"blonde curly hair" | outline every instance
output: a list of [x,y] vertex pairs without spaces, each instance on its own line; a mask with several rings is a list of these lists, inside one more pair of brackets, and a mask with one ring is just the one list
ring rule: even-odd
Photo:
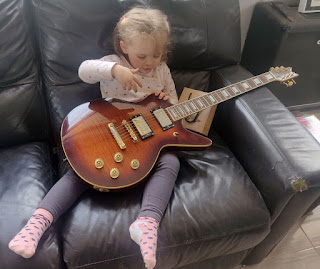
[[120,40],[125,41],[123,42],[128,43],[134,38],[136,38],[142,35],[149,36],[153,38],[157,39],[161,36],[166,38],[165,47],[163,48],[163,52],[161,60],[163,62],[167,62],[167,54],[169,49],[170,41],[170,26],[166,15],[161,11],[157,9],[153,9],[144,7],[137,7],[130,10],[121,17],[114,30],[113,35],[113,44],[115,52],[119,56],[125,56],[120,46]]

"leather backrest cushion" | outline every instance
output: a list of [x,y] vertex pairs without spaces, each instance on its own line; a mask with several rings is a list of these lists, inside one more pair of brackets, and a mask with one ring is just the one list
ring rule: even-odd
[[[70,110],[76,106],[91,99],[99,97],[99,85],[84,85],[79,78],[77,73],[79,65],[85,60],[99,58],[105,55],[114,53],[112,45],[112,32],[121,15],[131,7],[145,3],[145,1],[138,1],[97,0],[93,1],[81,0],[33,0],[32,5],[37,22],[39,43],[42,57],[43,74],[45,79],[45,85],[49,100],[51,113],[55,129],[58,129],[63,119]],[[240,21],[239,4],[237,0],[223,0],[211,1],[207,0],[159,1],[146,1],[149,6],[163,10],[168,16],[172,30],[173,49],[169,56],[169,65],[171,69],[194,70],[213,69],[221,66],[239,62],[240,56]]]
[[43,102],[41,95],[40,85],[33,47],[30,16],[26,13],[30,12],[26,5],[26,1],[20,0],[4,0],[0,2],[0,99],[0,147],[18,144],[28,141],[42,139],[46,137],[47,127]]

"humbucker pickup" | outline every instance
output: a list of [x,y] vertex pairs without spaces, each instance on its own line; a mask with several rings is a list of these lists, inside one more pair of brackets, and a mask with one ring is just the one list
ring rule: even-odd
[[151,111],[151,112],[161,127],[164,131],[169,129],[173,127],[174,127],[174,125],[169,117],[166,113],[163,108],[159,107],[152,110]]
[[139,135],[142,140],[146,138],[154,135],[153,131],[152,130],[147,122],[142,115],[141,113],[130,118],[130,121],[133,125],[139,134]]

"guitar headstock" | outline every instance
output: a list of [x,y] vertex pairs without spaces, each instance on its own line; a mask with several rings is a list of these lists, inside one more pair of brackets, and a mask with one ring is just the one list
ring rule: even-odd
[[297,73],[293,72],[291,67],[286,67],[280,66],[282,67],[271,67],[269,71],[275,78],[275,80],[279,81],[289,87],[296,83],[293,79],[299,76]]

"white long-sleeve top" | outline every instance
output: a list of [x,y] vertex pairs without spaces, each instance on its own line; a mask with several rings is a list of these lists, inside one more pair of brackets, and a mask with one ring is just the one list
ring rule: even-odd
[[143,85],[142,89],[137,84],[137,92],[124,90],[119,82],[112,76],[111,71],[112,67],[117,63],[130,69],[134,69],[128,61],[122,56],[118,57],[117,55],[109,55],[96,60],[85,60],[80,66],[78,72],[80,79],[87,83],[92,84],[100,82],[100,89],[103,98],[115,98],[130,102],[138,102],[143,100],[148,96],[158,91],[162,91],[169,96],[168,101],[172,104],[178,103],[178,99],[174,83],[169,69],[166,63],[161,63],[159,66],[152,70],[147,74],[137,72],[135,75]]

